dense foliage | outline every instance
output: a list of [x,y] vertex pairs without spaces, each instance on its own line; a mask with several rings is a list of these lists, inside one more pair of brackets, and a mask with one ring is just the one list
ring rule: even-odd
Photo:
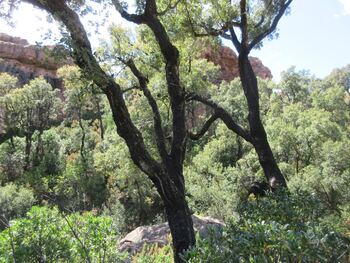
[[[291,195],[272,195],[262,198],[247,197],[247,190],[251,183],[262,178],[262,172],[251,146],[229,131],[221,123],[216,123],[202,141],[191,143],[186,161],[187,195],[192,211],[197,214],[208,215],[225,220],[228,225],[224,232],[211,239],[199,241],[198,248],[188,254],[194,263],[200,258],[209,262],[222,262],[223,258],[246,260],[256,262],[278,258],[283,261],[298,257],[303,262],[335,260],[339,257],[345,262],[348,251],[349,223],[350,214],[348,190],[350,186],[349,143],[349,117],[348,90],[332,75],[322,80],[312,78],[306,72],[298,72],[291,68],[278,84],[261,80],[265,115],[264,119],[272,145],[282,170],[288,179]],[[101,115],[91,115],[96,104],[91,104],[99,97],[92,88],[79,91],[87,94],[82,97],[96,96],[95,100],[86,100],[86,104],[80,108],[83,115],[78,116],[72,107],[63,107],[65,118],[59,118],[59,123],[44,129],[39,137],[39,132],[34,130],[31,151],[26,153],[26,138],[21,131],[1,145],[1,182],[0,203],[2,228],[12,225],[1,233],[5,262],[12,255],[26,258],[36,257],[36,247],[26,248],[26,253],[17,245],[13,249],[11,244],[22,244],[25,238],[34,247],[35,225],[45,227],[49,231],[58,230],[63,225],[65,230],[55,237],[55,245],[63,248],[42,252],[48,257],[57,256],[74,260],[84,256],[77,239],[66,237],[74,234],[66,222],[78,223],[77,214],[62,216],[68,211],[75,212],[94,211],[96,216],[88,215],[95,220],[106,220],[106,227],[112,227],[121,235],[139,225],[161,221],[164,216],[159,198],[148,182],[129,160],[126,148],[115,134],[108,110],[100,96]],[[215,94],[215,99],[240,116],[247,114],[242,106],[226,100],[231,97],[236,103],[242,99],[238,81],[222,84]],[[80,82],[80,78],[75,68],[67,68],[63,71],[68,81]],[[34,203],[43,205],[56,204],[61,211],[35,208],[25,217],[25,213]],[[100,229],[100,237],[116,242],[110,231]],[[86,237],[92,238],[90,231],[95,231],[84,215],[81,220],[86,220]],[[130,96],[130,105],[141,103],[142,97]],[[144,113],[141,107],[134,107],[135,118]],[[65,94],[68,106],[70,96],[77,97],[68,88]],[[151,251],[137,257],[137,261],[151,257]],[[6,100],[18,91],[6,92]],[[101,139],[101,122],[104,127],[104,135]],[[9,78],[15,83],[8,75],[2,73],[1,78]],[[33,83],[45,85],[42,79]],[[167,257],[166,251],[156,255]],[[51,93],[50,88],[41,91]],[[27,154],[30,165],[25,162]],[[25,131],[27,126],[18,126]],[[22,89],[15,85],[12,89]],[[303,94],[298,100],[299,91]],[[80,87],[72,84],[72,88]]]
[[320,223],[320,217],[323,213],[322,204],[315,196],[311,196],[304,193],[292,193],[273,193],[263,200],[251,200],[245,203],[239,210],[240,218],[235,221],[230,221],[224,230],[220,233],[213,233],[211,237],[207,239],[199,241],[197,247],[193,250],[188,252],[187,257],[188,262],[291,262],[348,262],[350,258],[350,239],[339,233],[335,232],[327,225]]
[[96,217],[91,213],[66,215],[55,208],[54,209],[33,206],[25,218],[18,219],[12,222],[10,227],[0,233],[0,262],[104,262],[123,262],[127,256],[120,253],[115,249],[117,244],[117,236],[115,231],[112,226],[112,222],[110,218],[102,217]]

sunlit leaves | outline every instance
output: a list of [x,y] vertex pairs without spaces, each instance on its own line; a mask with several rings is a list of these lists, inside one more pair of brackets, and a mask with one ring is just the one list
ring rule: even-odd
[[106,217],[96,217],[91,213],[87,213],[83,215],[73,214],[67,216],[60,212],[55,208],[51,209],[47,208],[33,207],[26,217],[11,222],[11,227],[0,233],[0,262],[8,262],[14,259],[24,262],[36,262],[40,259],[44,258],[49,262],[81,262],[81,260],[90,260],[90,262],[121,262],[125,259],[125,255],[117,252],[117,236],[112,227],[111,219]]
[[3,117],[3,121],[7,128],[12,129],[18,128],[24,132],[32,133],[36,130],[43,130],[49,127],[50,121],[53,121],[57,119],[60,113],[61,103],[57,90],[53,90],[51,86],[42,78],[38,78],[21,88],[12,89],[11,91],[4,96],[0,98],[0,104],[2,109],[4,109]]

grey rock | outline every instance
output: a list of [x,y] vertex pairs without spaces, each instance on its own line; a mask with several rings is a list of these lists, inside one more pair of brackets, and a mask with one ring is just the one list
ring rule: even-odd
[[[120,241],[119,246],[119,251],[126,251],[132,254],[140,252],[145,244],[156,244],[159,246],[163,246],[167,245],[169,241],[170,231],[168,223],[163,223],[150,226],[141,226],[137,228],[128,234]],[[216,230],[221,229],[225,224],[219,220],[208,217],[201,217],[192,215],[192,218],[194,226],[195,232],[197,232],[201,238],[206,238],[211,230],[210,229]]]

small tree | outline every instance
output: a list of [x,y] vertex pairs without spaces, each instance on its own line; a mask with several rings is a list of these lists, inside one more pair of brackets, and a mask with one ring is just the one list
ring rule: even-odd
[[38,78],[21,88],[13,89],[4,96],[0,97],[0,106],[3,110],[2,119],[3,124],[9,132],[8,133],[12,136],[18,136],[25,137],[26,142],[25,151],[26,158],[25,165],[25,170],[30,169],[30,156],[32,148],[33,133],[38,132],[37,152],[40,151],[41,143],[41,137],[43,132],[51,127],[53,122],[57,121],[57,119],[60,113],[61,101],[57,93],[58,91],[52,89],[51,85],[46,82],[43,78]]
[[[262,123],[260,115],[259,92],[257,79],[248,56],[252,49],[261,47],[264,39],[268,37],[273,38],[276,34],[276,28],[279,21],[286,11],[292,2],[292,0],[248,1],[247,0],[233,1],[224,1],[206,0],[203,5],[198,5],[198,0],[190,1],[191,5],[186,3],[184,9],[184,13],[186,13],[190,31],[192,32],[195,37],[220,36],[231,41],[238,54],[238,61],[239,75],[248,106],[248,116],[249,130],[245,129],[236,122],[228,112],[219,105],[208,99],[195,94],[189,95],[189,100],[197,100],[207,105],[213,109],[214,113],[204,125],[199,134],[203,135],[213,122],[219,118],[226,123],[227,127],[253,145],[258,156],[265,175],[272,188],[279,186],[286,187],[286,182],[277,164],[268,141],[266,132]],[[197,139],[201,136],[192,136],[193,138]]]

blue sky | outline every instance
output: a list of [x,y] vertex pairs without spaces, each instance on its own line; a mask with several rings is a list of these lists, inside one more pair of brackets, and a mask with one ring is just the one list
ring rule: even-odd
[[265,41],[262,49],[258,51],[254,51],[252,55],[259,57],[272,71],[274,78],[278,80],[280,72],[295,64],[298,70],[305,69],[310,70],[310,74],[314,74],[318,77],[323,77],[329,74],[332,69],[350,64],[350,0],[294,0],[291,7],[291,14],[283,17],[279,24],[279,38],[271,41]]
[[[295,64],[298,70],[306,69],[318,77],[323,77],[330,73],[332,69],[350,64],[350,0],[294,0],[291,7],[291,14],[283,17],[278,25],[279,38],[271,41],[265,41],[262,49],[253,51],[252,55],[260,58],[266,66],[270,68],[274,76],[274,80],[279,80],[280,72]],[[45,18],[27,4],[23,9],[19,10],[15,16],[17,23],[15,28],[8,28],[4,22],[0,20],[0,31],[28,39],[32,43],[41,40],[41,36],[47,26]],[[33,14],[35,14],[36,19],[33,19]]]

